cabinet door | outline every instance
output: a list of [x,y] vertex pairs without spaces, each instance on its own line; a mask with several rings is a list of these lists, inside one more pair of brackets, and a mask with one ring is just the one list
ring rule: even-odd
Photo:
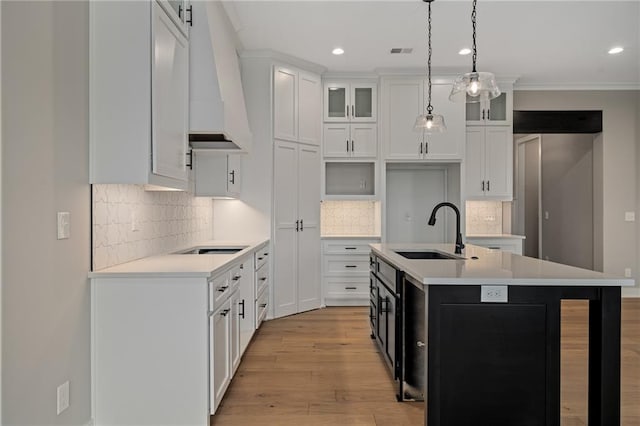
[[[452,102],[448,98],[451,88],[449,84],[432,84],[432,104],[435,114],[443,115],[447,128],[444,133],[424,134],[424,145],[425,159],[440,160],[459,160],[463,159],[465,131],[466,126],[465,119],[465,104]],[[427,96],[428,84],[425,83],[425,104],[427,103],[428,95]]]
[[240,308],[241,310],[239,292],[237,290],[231,297],[230,330],[230,360],[231,368],[230,366],[231,375],[233,375],[239,365],[241,356],[240,347]]
[[352,123],[350,132],[351,136],[351,155],[354,157],[360,157],[364,158],[371,157],[377,157],[377,124],[364,124]]
[[376,121],[377,97],[377,84],[360,84],[352,83],[350,86],[350,120],[353,122],[372,122]]
[[349,85],[344,83],[326,83],[324,86],[324,122],[348,121],[349,108]]
[[297,272],[298,300],[298,312],[319,308],[321,304],[321,297],[320,278],[321,274],[320,231],[320,155],[317,147],[300,145],[299,149],[298,174],[298,214],[300,221],[300,232],[298,232]]
[[324,136],[323,153],[325,157],[349,157],[351,154],[350,127],[349,123],[332,123],[324,125]]
[[160,6],[155,1],[152,5],[153,15],[153,23],[152,27],[153,37],[152,102],[152,172],[158,175],[183,180],[187,180],[186,163],[186,158],[188,123],[188,44],[186,39]]
[[296,276],[297,268],[295,260],[297,256],[297,234],[296,229],[299,225],[299,219],[297,211],[297,192],[298,169],[297,165],[298,153],[297,144],[280,141],[276,141],[274,149],[274,251],[273,291],[274,316],[279,317],[297,313],[297,289]]
[[210,318],[210,370],[211,392],[210,413],[214,414],[218,406],[231,379],[230,360],[230,351],[231,347],[230,340],[230,303],[228,300],[224,305],[214,312]]
[[382,111],[383,111],[381,126],[383,130],[383,141],[386,159],[422,159],[421,149],[422,133],[413,131],[413,127],[417,116],[423,113],[423,79],[418,79],[387,80],[383,85]]
[[321,101],[321,81],[319,76],[301,71],[299,75],[299,138],[300,142],[316,145],[320,145],[321,131]]
[[238,197],[241,192],[241,186],[242,172],[241,167],[242,159],[241,155],[237,154],[231,154],[227,156],[227,193],[231,196]]
[[251,266],[252,262],[246,261],[243,264],[242,274],[239,285],[239,305],[240,331],[240,356],[244,353],[255,331],[255,301],[256,297],[254,280],[257,278],[251,270]]
[[175,24],[181,31],[184,34],[188,37],[189,23],[186,21],[192,18],[189,8],[189,2],[185,0],[157,0]]
[[274,112],[274,138],[287,140],[296,141],[298,136],[298,77],[297,72],[287,68],[276,66],[274,68]]
[[485,169],[484,169],[486,184],[485,196],[511,199],[513,194],[512,183],[512,165],[513,161],[512,154],[512,147],[513,143],[511,136],[511,131],[509,127],[486,126],[485,131]]
[[511,85],[508,89],[502,91],[501,95],[491,100],[466,104],[466,121],[468,125],[510,125],[512,122],[512,114],[513,106]]
[[484,127],[467,127],[466,136],[466,149],[465,170],[466,176],[465,180],[466,184],[466,191],[467,197],[484,197],[485,191],[484,175],[485,171],[485,154]]

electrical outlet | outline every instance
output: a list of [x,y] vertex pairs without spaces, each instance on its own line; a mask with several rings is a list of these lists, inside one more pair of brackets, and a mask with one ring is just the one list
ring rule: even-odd
[[625,268],[624,272],[624,276],[627,278],[631,278],[632,272],[631,273],[631,268]]
[[70,238],[70,212],[57,212],[57,239],[66,239]]
[[483,285],[481,288],[481,302],[506,303],[508,302],[508,286],[487,286]]
[[69,407],[70,402],[69,395],[69,381],[67,381],[61,385],[57,389],[57,415],[59,415],[65,410]]

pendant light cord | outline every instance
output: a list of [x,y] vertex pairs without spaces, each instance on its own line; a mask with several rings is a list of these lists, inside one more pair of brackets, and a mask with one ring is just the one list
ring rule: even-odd
[[432,55],[431,36],[431,27],[432,23],[431,18],[431,2],[428,2],[428,99],[427,114],[432,115],[433,108],[431,104],[432,91],[431,82],[431,59]]
[[473,67],[472,72],[477,72],[476,69],[477,52],[476,39],[476,8],[477,0],[473,0],[473,8],[471,17],[472,21],[473,34],[472,36],[473,44],[472,48],[473,50],[473,54],[472,58],[473,62]]

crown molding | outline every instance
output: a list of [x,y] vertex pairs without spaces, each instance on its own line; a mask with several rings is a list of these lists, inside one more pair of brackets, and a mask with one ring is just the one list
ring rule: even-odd
[[614,82],[588,83],[582,82],[584,83],[514,83],[514,90],[523,91],[613,91],[636,90],[640,90],[640,82],[626,82],[624,83]]
[[312,72],[319,74],[323,74],[327,71],[327,67],[302,59],[277,51],[270,49],[260,49],[252,50],[250,49],[241,51],[238,55],[242,58],[261,58],[284,62],[290,65]]

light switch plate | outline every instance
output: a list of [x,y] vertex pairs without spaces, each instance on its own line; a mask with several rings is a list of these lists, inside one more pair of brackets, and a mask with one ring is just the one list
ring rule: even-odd
[[508,286],[488,286],[483,285],[481,288],[481,303],[508,303]]
[[630,222],[634,222],[635,220],[635,212],[631,211],[632,212],[625,212],[625,221]]
[[70,238],[70,212],[57,212],[57,239],[66,239]]

